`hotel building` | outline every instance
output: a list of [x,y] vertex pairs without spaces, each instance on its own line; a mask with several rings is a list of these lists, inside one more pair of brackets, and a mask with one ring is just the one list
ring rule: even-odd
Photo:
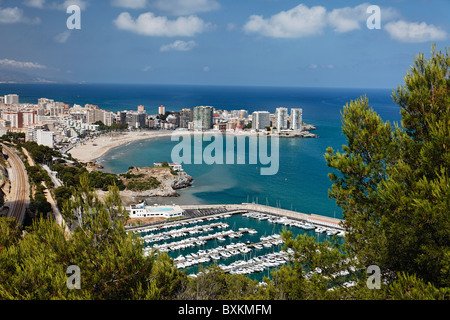
[[198,131],[208,130],[212,129],[213,125],[213,107],[207,106],[199,106],[194,108],[193,117],[193,122],[194,130],[200,130]]
[[184,215],[184,211],[178,206],[146,206],[145,203],[142,203],[137,205],[131,205],[129,208],[130,218],[137,218],[156,217],[171,218],[180,217]]
[[185,108],[180,111],[180,127],[183,128],[188,128],[189,124],[189,122],[192,122],[193,120],[193,113],[192,109]]
[[16,94],[9,94],[4,96],[4,104],[7,105],[18,105],[19,103],[19,96]]
[[290,126],[292,130],[297,131],[302,131],[302,122],[303,124],[302,117],[302,109],[300,108],[292,108],[291,111],[291,121]]
[[252,129],[257,130],[264,130],[267,128],[265,127],[270,127],[270,113],[267,111],[257,111],[252,113]]
[[277,108],[276,111],[276,128],[279,130],[277,131],[289,129],[288,128],[288,109],[286,108]]

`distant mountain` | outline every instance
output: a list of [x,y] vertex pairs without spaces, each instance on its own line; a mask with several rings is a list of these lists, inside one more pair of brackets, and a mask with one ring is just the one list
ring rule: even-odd
[[44,76],[32,74],[24,72],[14,70],[6,69],[0,69],[0,83],[47,83],[70,82],[65,79],[64,80],[60,79],[56,79]]

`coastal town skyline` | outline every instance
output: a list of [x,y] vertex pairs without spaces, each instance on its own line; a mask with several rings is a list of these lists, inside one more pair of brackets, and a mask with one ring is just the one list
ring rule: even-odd
[[[65,1],[34,0],[18,1],[3,0],[0,5],[1,42],[13,45],[3,46],[0,58],[0,82],[126,83],[283,86],[390,88],[402,81],[401,75],[407,70],[415,52],[429,53],[430,44],[444,45],[450,36],[447,13],[450,9],[449,1],[433,0],[424,8],[423,1],[380,1],[373,3],[358,1],[247,1],[238,3],[215,0],[188,1],[130,0],[94,1],[87,0]],[[65,24],[70,17],[66,10],[72,3],[80,7],[80,29],[69,30]],[[371,4],[380,7],[380,29],[369,29],[366,25],[370,16],[367,10]]]
[[25,133],[25,141],[33,141],[45,146],[53,148],[58,147],[65,153],[73,147],[83,137],[102,132],[107,129],[120,130],[138,129],[169,130],[183,129],[193,132],[241,132],[245,131],[256,133],[261,132],[300,136],[305,137],[317,137],[305,130],[315,130],[315,126],[303,124],[303,108],[290,108],[291,112],[285,107],[277,107],[276,112],[272,114],[265,110],[258,110],[251,113],[246,109],[234,110],[228,110],[211,106],[199,106],[192,108],[182,108],[178,112],[161,105],[157,108],[157,113],[149,113],[143,105],[139,105],[135,110],[122,110],[115,112],[101,108],[97,105],[91,104],[79,105],[74,103],[73,105],[47,98],[39,98],[36,104],[32,103],[21,103],[19,94],[7,94],[0,97],[0,136],[10,132]]

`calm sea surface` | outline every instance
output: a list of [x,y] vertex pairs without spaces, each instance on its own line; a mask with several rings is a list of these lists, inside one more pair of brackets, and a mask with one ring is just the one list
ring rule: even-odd
[[[400,121],[399,108],[391,99],[392,89],[348,89],[314,88],[248,87],[137,85],[63,84],[0,84],[0,95],[15,93],[20,96],[20,102],[37,103],[37,99],[44,97],[71,104],[95,104],[104,109],[113,111],[137,109],[137,105],[144,105],[149,114],[156,114],[158,106],[163,105],[169,110],[177,111],[183,108],[192,108],[199,105],[207,105],[229,110],[246,109],[250,113],[257,110],[266,110],[274,114],[276,107],[302,107],[304,122],[316,125],[318,129],[313,132],[321,136],[317,139],[280,139],[279,169],[277,175],[265,176],[260,175],[261,166],[248,164],[240,165],[205,165],[184,164],[183,168],[195,179],[193,186],[180,191],[180,197],[175,198],[151,199],[150,202],[195,204],[238,203],[250,201],[302,212],[341,217],[341,211],[327,195],[331,184],[327,175],[331,171],[327,167],[323,156],[327,147],[332,146],[336,150],[341,150],[346,141],[341,132],[341,110],[346,103],[366,94],[371,105],[385,120]],[[171,161],[171,151],[178,142],[174,142],[168,137],[137,142],[113,150],[100,159],[105,171],[119,173],[127,171],[129,166],[151,166],[154,162]]]

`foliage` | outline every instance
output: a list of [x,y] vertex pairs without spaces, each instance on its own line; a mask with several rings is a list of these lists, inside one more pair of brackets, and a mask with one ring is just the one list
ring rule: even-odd
[[20,146],[24,148],[29,152],[29,153],[32,158],[37,164],[50,163],[52,162],[52,158],[55,157],[60,157],[60,154],[56,151],[48,146],[40,145],[33,141],[27,141]]
[[71,187],[62,186],[53,190],[54,197],[57,203],[61,210],[64,202],[69,200],[71,197],[73,188]]
[[185,288],[178,298],[185,300],[233,300],[256,299],[261,299],[262,297],[261,288],[256,280],[252,280],[243,275],[233,275],[227,274],[221,269],[216,264],[206,269],[200,268],[198,275],[195,279],[190,279]]
[[161,183],[162,182],[158,181],[155,177],[150,177],[145,180],[141,180],[133,179],[127,182],[126,188],[131,191],[141,191],[153,189],[158,187]]
[[90,185],[95,188],[100,189],[107,191],[110,186],[116,185],[120,190],[124,190],[125,186],[124,186],[122,181],[114,174],[110,173],[106,173],[99,171],[94,171],[88,172],[85,167],[67,166],[59,164],[55,164],[52,168],[58,172],[60,178],[67,187],[73,187],[79,185],[81,176],[87,173],[90,183]]
[[[83,175],[71,201],[66,203],[65,214],[73,219],[69,222],[73,230],[70,234],[52,220],[40,219],[35,221],[31,230],[20,239],[14,232],[15,226],[2,218],[0,222],[1,233],[11,235],[7,241],[1,236],[0,265],[0,299],[139,299],[172,298],[185,280],[185,275],[177,271],[170,260],[163,256],[154,257],[152,253],[146,258],[142,253],[142,241],[131,233],[127,233],[124,228],[127,215],[120,200],[117,187],[111,187],[104,202],[100,201],[90,186],[87,175]],[[68,290],[66,269],[72,265],[77,265],[81,271],[81,289]]]
[[19,132],[7,132],[6,134],[1,137],[0,136],[0,140],[15,143],[20,143],[25,141],[25,133]]
[[15,219],[13,218],[0,218],[0,251],[6,248],[15,243],[19,240],[21,236],[21,232],[19,227]]
[[32,166],[26,165],[26,169],[29,177],[32,182],[36,185],[44,181],[49,188],[53,187],[53,182],[48,174],[46,170],[43,169],[39,166]]
[[394,126],[384,121],[370,108],[368,99],[364,97],[345,105],[343,112],[343,131],[349,144],[343,146],[342,153],[329,148],[325,156],[328,166],[336,170],[329,175],[333,183],[330,195],[342,209],[348,233],[346,239],[347,251],[357,255],[361,267],[374,264],[379,266],[386,276],[392,275],[391,282],[399,272],[405,272],[438,287],[448,287],[450,283],[450,188],[449,179],[450,157],[450,55],[437,52],[434,47],[431,58],[427,61],[421,53],[405,77],[405,84],[398,87],[393,94],[393,99],[401,107],[402,123]]
[[102,121],[98,121],[93,124],[95,125],[99,125],[99,130],[102,131],[122,131],[127,129],[128,128],[128,124],[125,123],[123,124],[112,123],[111,126],[109,126],[105,125]]

